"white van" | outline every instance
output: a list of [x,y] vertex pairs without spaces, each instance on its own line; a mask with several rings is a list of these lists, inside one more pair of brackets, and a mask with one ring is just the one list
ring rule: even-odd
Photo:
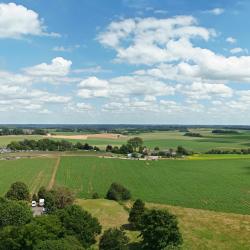
[[39,199],[39,206],[42,207],[44,206],[45,202],[45,200],[43,199]]
[[37,203],[36,201],[32,201],[31,205],[32,207],[36,207]]

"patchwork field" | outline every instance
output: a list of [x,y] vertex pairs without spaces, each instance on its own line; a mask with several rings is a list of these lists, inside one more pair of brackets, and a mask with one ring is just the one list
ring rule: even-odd
[[[218,148],[223,149],[237,149],[246,148],[250,147],[250,132],[246,131],[242,131],[238,134],[215,134],[211,133],[212,129],[190,129],[190,131],[196,133],[200,133],[203,137],[196,137],[184,136],[185,132],[173,131],[167,131],[161,132],[157,131],[149,133],[144,133],[135,135],[141,137],[144,141],[144,145],[150,148],[153,148],[157,146],[161,149],[170,148],[175,148],[180,145],[188,149],[193,151],[202,153],[212,149]],[[64,139],[74,143],[78,142],[88,143],[94,146],[97,146],[102,149],[105,149],[107,145],[119,146],[125,143],[130,138],[135,136],[124,136],[117,134],[110,134],[104,133],[100,134],[96,134],[64,133],[61,132],[49,137],[43,136],[0,136],[0,147],[5,146],[12,141],[19,141],[25,139],[34,139],[49,138],[55,140],[60,140]]]
[[[170,206],[148,203],[146,207],[150,208],[167,209],[177,216],[184,242],[181,250],[188,250],[249,250],[250,240],[249,236],[250,232],[250,215],[243,215],[224,213],[195,209]],[[119,227],[128,223],[128,213],[123,206],[113,201],[104,200],[100,199],[96,200],[84,200],[80,199],[77,203],[94,216],[98,218],[104,229],[111,227]],[[137,232],[125,231],[133,243],[134,242],[139,241]],[[136,245],[130,249],[137,250]]]
[[34,159],[29,159],[7,160],[0,160],[0,195],[4,195],[12,183],[17,181],[21,181],[27,184],[32,194],[38,190],[40,186],[46,186],[49,184],[52,174],[53,169],[56,162],[56,158],[32,158]]
[[56,184],[67,186],[75,190],[79,198],[90,198],[93,192],[98,192],[103,198],[112,182],[119,182],[126,186],[131,191],[134,198],[140,198],[148,202],[159,203],[194,208],[208,209],[217,211],[230,212],[245,214],[250,214],[250,184],[249,180],[250,172],[250,159],[225,159],[203,160],[179,160],[145,161],[110,159],[106,159],[94,157],[62,157],[61,161],[56,177]]

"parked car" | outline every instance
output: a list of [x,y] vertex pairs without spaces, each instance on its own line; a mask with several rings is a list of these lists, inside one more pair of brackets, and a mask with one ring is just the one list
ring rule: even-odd
[[31,205],[32,207],[36,207],[37,203],[36,201],[32,201]]

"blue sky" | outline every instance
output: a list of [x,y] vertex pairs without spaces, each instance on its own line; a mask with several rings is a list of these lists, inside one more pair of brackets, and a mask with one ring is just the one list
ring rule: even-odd
[[23,1],[0,1],[0,123],[137,123],[162,124],[250,124],[250,50],[249,21],[250,2],[246,0],[233,1],[229,0],[208,1],[188,0],[93,0],[89,1],[65,0],[27,0]]

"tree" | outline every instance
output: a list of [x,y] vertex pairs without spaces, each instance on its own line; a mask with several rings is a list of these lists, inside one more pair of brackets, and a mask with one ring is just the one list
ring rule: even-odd
[[34,247],[34,250],[84,250],[80,243],[75,237],[71,236],[67,236],[67,237],[55,240],[46,240],[41,242]]
[[134,137],[134,138],[129,139],[127,143],[127,144],[132,146],[134,151],[138,150],[136,149],[142,146],[143,145],[143,141],[142,138],[138,137]]
[[38,198],[37,194],[33,194],[32,197],[32,201],[34,201],[38,202],[39,201]]
[[112,228],[114,229],[109,229],[105,231],[100,240],[99,245],[99,249],[102,250],[127,250],[128,248],[128,244],[129,240],[128,238],[123,231],[119,230],[120,229]]
[[141,223],[141,219],[145,211],[145,205],[143,201],[139,199],[138,199],[134,202],[133,206],[130,211],[129,215],[129,219],[128,219],[132,226],[136,229],[138,229],[139,228]]
[[30,196],[28,188],[26,184],[22,182],[16,182],[14,183],[13,183],[8,191],[5,195],[6,198],[13,200],[25,200],[29,201],[30,200]]
[[106,148],[106,152],[111,152],[113,148],[111,145],[107,145]]
[[44,186],[40,187],[40,188],[37,195],[38,195],[38,199],[44,199],[47,192],[46,188]]
[[131,194],[130,191],[120,184],[116,183],[112,183],[106,195],[106,198],[112,200],[120,201],[121,200],[129,200],[131,198]]
[[141,219],[141,223],[140,228],[142,240],[142,245],[143,249],[151,250],[152,249],[156,250],[160,250],[164,249],[168,247],[174,247],[179,246],[182,242],[182,237],[178,227],[176,216],[171,214],[165,210],[158,210],[152,209],[154,210],[149,210],[145,212]]
[[57,208],[60,209],[61,209],[68,205],[72,205],[74,203],[75,197],[74,193],[68,188],[66,187],[56,187],[53,191],[55,198],[55,203]]
[[0,228],[7,226],[18,226],[23,225],[31,221],[32,217],[32,213],[30,207],[25,203],[21,201],[17,201],[1,199],[0,204]]
[[67,235],[72,235],[76,237],[81,243],[86,249],[96,242],[96,236],[100,234],[101,232],[101,226],[96,218],[92,217],[88,212],[84,210],[79,206],[75,205],[70,205],[72,206],[68,206],[63,209],[57,211],[56,213],[63,225],[66,230]]

